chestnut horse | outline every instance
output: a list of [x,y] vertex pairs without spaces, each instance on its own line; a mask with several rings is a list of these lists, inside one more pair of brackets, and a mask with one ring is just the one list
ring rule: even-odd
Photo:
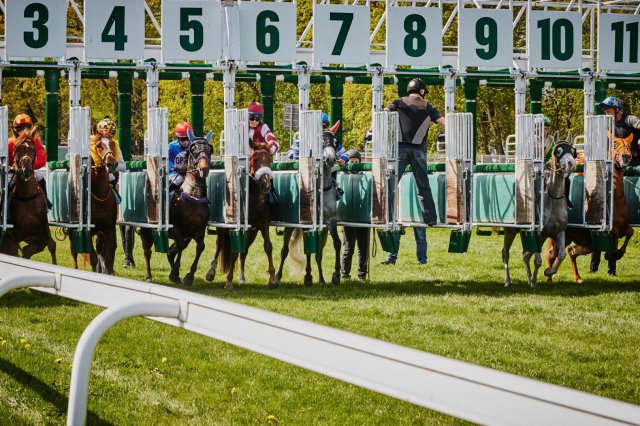
[[[116,146],[112,139],[109,144],[104,143],[99,136],[93,135],[91,144],[95,144],[96,152],[99,158],[96,162],[92,156],[91,169],[91,232],[90,262],[93,271],[110,275],[114,273],[113,269],[117,244],[116,234],[117,204],[109,178],[109,173],[115,171],[118,163],[115,156]],[[77,255],[72,248],[73,267],[77,269]],[[93,237],[96,237],[95,248],[93,242]]]
[[[251,172],[249,176],[249,207],[248,224],[252,227],[248,230],[246,251],[240,255],[240,270],[238,280],[239,285],[245,284],[245,263],[249,249],[260,231],[264,242],[264,250],[268,258],[269,288],[276,288],[280,285],[275,274],[272,252],[273,247],[270,238],[269,225],[270,211],[269,194],[272,188],[273,174],[271,170],[272,158],[271,154],[265,149],[255,149],[251,157]],[[205,278],[209,281],[213,281],[215,277],[217,264],[220,259],[220,272],[227,273],[227,278],[225,289],[233,289],[233,276],[235,264],[239,254],[231,252],[230,230],[226,228],[217,228],[216,253]]]
[[[612,232],[611,230],[613,251],[604,255],[609,263],[609,270],[615,274],[616,262],[624,256],[629,241],[634,232],[630,225],[629,208],[624,193],[624,169],[631,160],[632,156],[628,140],[617,138],[615,140],[613,186]],[[578,270],[576,260],[578,256],[585,255],[593,252],[590,233],[588,229],[568,228],[566,232],[566,245],[574,243],[568,250],[575,282],[579,283],[583,282]],[[555,260],[553,253],[557,252],[554,242],[547,253],[547,259],[549,263]],[[625,237],[622,247],[618,248],[619,239]]]
[[[16,160],[13,169],[15,185],[9,196],[11,197],[10,210],[10,217],[13,228],[8,229],[1,252],[5,254],[17,256],[21,250],[23,257],[27,259],[42,251],[47,247],[51,255],[52,263],[56,265],[56,242],[51,238],[47,215],[47,209],[45,197],[37,181],[33,167],[36,157],[36,152],[34,138],[35,129],[30,132],[26,132],[17,139],[14,147]],[[26,242],[25,248],[20,249],[20,242]]]
[[[168,237],[174,240],[169,249],[167,257],[171,268],[169,278],[172,283],[189,286],[193,284],[194,277],[200,257],[205,247],[204,242],[209,215],[209,201],[207,197],[207,178],[209,174],[209,167],[210,159],[213,149],[210,143],[212,135],[211,131],[204,137],[196,137],[190,129],[188,135],[190,143],[187,158],[187,172],[183,183],[180,189],[169,202],[169,222],[171,226]],[[141,237],[147,272],[146,281],[151,282],[151,274],[150,263],[153,243],[152,228],[140,228],[139,233]],[[181,281],[179,274],[182,254],[192,239],[196,241],[196,253],[189,272]]]

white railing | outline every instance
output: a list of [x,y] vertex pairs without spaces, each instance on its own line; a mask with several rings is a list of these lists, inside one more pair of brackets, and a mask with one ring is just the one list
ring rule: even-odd
[[585,126],[584,145],[585,161],[608,161],[612,160],[614,139],[614,123],[613,116],[601,115],[585,116]]
[[224,130],[221,140],[221,155],[225,164],[226,190],[226,195],[234,207],[226,206],[225,223],[218,224],[208,223],[211,225],[229,227],[239,230],[245,230],[249,229],[248,218],[248,204],[249,182],[247,177],[249,172],[249,156],[250,155],[248,109],[227,108],[224,112]]
[[609,232],[612,228],[613,212],[613,163],[615,136],[614,129],[614,116],[600,115],[585,116],[584,153],[585,170],[584,175],[584,197],[586,209],[583,226]]
[[540,180],[543,172],[544,164],[544,116],[540,114],[517,114],[516,119],[516,141],[515,154],[516,184],[515,211],[516,215],[515,226],[524,227],[532,231],[541,231],[543,223],[544,199],[543,195],[544,185]]
[[[89,107],[76,107],[70,107],[68,147],[69,163],[69,176],[70,194],[74,195],[70,198],[70,223],[55,223],[51,221],[48,224],[76,228],[80,231],[88,231],[91,225],[91,181],[89,174],[91,163],[90,138],[92,133],[91,124],[91,112]],[[71,205],[72,200],[77,204]]]
[[469,113],[450,113],[446,115],[445,135],[445,160],[457,160],[470,161],[473,157],[473,114]]
[[224,116],[224,156],[242,158],[248,158],[249,154],[249,137],[248,114],[246,109],[234,109],[225,109]]
[[109,308],[93,321],[83,335],[76,351],[70,394],[68,424],[83,424],[88,391],[78,392],[88,381],[91,355],[97,340],[106,329],[120,320],[135,315],[148,315],[149,319],[178,327],[228,343],[340,380],[431,409],[476,423],[533,425],[548,424],[623,424],[640,425],[640,406],[609,399],[458,361],[251,307],[178,289],[92,273],[0,255],[0,266],[4,276],[0,284],[0,297],[9,289],[23,287],[33,283],[34,289],[79,301]]
[[8,106],[0,106],[0,203],[1,207],[0,214],[0,233],[9,227],[7,223],[8,209],[8,176],[7,178],[8,167]]
[[372,139],[372,158],[381,158],[393,161],[397,159],[398,144],[400,137],[399,117],[397,112],[378,111],[373,112]]
[[323,157],[322,112],[315,110],[306,110],[304,111],[300,111],[300,115],[299,119],[300,123],[300,131],[299,158],[309,158],[320,159]]
[[516,118],[516,133],[515,160],[523,160],[544,161],[544,116],[540,114],[535,115],[531,114],[519,114]]

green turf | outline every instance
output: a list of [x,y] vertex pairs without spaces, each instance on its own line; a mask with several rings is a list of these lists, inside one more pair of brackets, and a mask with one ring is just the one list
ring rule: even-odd
[[[473,236],[468,254],[447,254],[448,231],[429,230],[429,265],[417,266],[412,232],[403,237],[400,260],[396,266],[380,266],[381,252],[373,260],[369,282],[345,281],[338,288],[331,285],[304,287],[300,277],[286,273],[280,290],[267,290],[266,264],[259,239],[252,248],[247,270],[248,285],[226,292],[221,275],[211,285],[203,280],[215,244],[210,236],[192,290],[433,353],[640,405],[640,284],[636,278],[639,257],[638,240],[635,236],[624,259],[618,264],[618,277],[608,277],[605,270],[593,275],[586,274],[588,258],[580,261],[585,284],[573,284],[569,264],[563,265],[559,281],[530,289],[525,283],[518,239],[512,251],[512,287],[504,289],[499,236]],[[138,318],[122,322],[107,333],[98,346],[92,369],[88,419],[90,423],[143,424],[426,424],[449,424],[461,421],[178,329]],[[0,299],[0,357],[0,418],[3,424],[62,424],[65,420],[73,352],[83,329],[102,309],[33,291],[15,291]],[[144,276],[139,240],[136,244],[136,270],[122,270],[122,252],[117,252],[117,274],[141,280]],[[154,282],[169,286],[166,258],[153,254]],[[67,243],[59,243],[58,257],[62,265],[70,265]],[[333,256],[326,248],[325,273],[329,280]],[[32,347],[27,351],[19,339],[25,339]],[[48,255],[40,254],[36,260],[49,261]],[[278,253],[280,246],[279,237],[274,243]],[[192,258],[192,246],[185,258]]]

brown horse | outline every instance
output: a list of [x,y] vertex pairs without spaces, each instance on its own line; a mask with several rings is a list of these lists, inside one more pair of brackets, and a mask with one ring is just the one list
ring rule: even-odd
[[[92,157],[91,168],[91,232],[90,262],[93,271],[110,275],[114,273],[113,269],[117,244],[116,234],[117,204],[109,179],[109,173],[116,171],[117,163],[115,153],[117,148],[115,142],[111,139],[109,144],[103,142],[100,135],[93,135],[91,143],[95,148],[98,159]],[[77,269],[77,255],[72,248],[73,267]],[[93,237],[96,237],[95,248],[93,242]]]
[[[52,263],[56,265],[56,244],[51,236],[48,222],[45,196],[37,182],[33,167],[36,157],[36,152],[34,138],[35,129],[31,132],[26,132],[19,137],[15,144],[15,156],[16,160],[13,170],[15,185],[11,193],[10,215],[13,228],[9,229],[5,238],[1,252],[5,254],[16,256],[22,251],[22,257],[29,259],[35,254],[43,251],[47,246],[52,258]],[[25,248],[20,249],[20,242],[26,242]]]
[[[624,169],[631,160],[632,156],[628,141],[616,137],[614,156],[613,191],[612,228],[611,232],[613,251],[604,256],[609,262],[609,269],[615,274],[616,262],[624,256],[629,241],[634,232],[630,225],[628,205],[624,193]],[[578,256],[585,255],[593,252],[590,233],[587,229],[568,228],[566,232],[566,245],[574,243],[568,250],[575,282],[579,283],[583,282],[578,270],[576,260]],[[554,242],[550,247],[547,253],[547,260],[550,265],[555,259],[553,254],[557,252]],[[625,237],[622,247],[618,248],[619,239]]]
[[[249,207],[248,224],[252,227],[248,230],[246,251],[240,255],[240,270],[238,281],[240,285],[245,284],[245,263],[249,249],[257,237],[258,231],[262,235],[264,243],[264,250],[268,258],[269,288],[278,288],[279,284],[275,274],[272,252],[273,247],[270,239],[269,224],[270,211],[269,196],[272,186],[273,174],[270,168],[272,163],[272,157],[266,149],[255,149],[251,157],[251,172],[249,178]],[[227,273],[227,278],[225,289],[232,289],[234,269],[238,254],[231,252],[230,230],[226,228],[217,228],[216,253],[205,278],[209,281],[214,281],[218,261],[220,261],[220,272]]]
[[[213,149],[210,143],[212,134],[211,130],[204,138],[198,138],[189,130],[188,135],[190,142],[187,159],[187,172],[182,186],[170,202],[169,215],[169,221],[172,226],[169,231],[169,238],[174,240],[167,255],[171,270],[169,277],[170,281],[175,284],[189,286],[193,284],[194,277],[200,257],[205,247],[204,242],[209,215],[209,201],[207,197],[207,187],[206,180],[208,176],[210,159]],[[150,265],[153,241],[152,229],[142,227],[139,232],[141,238],[146,263],[147,283],[152,281]],[[196,242],[196,253],[189,272],[181,281],[179,273],[182,254],[192,239]]]

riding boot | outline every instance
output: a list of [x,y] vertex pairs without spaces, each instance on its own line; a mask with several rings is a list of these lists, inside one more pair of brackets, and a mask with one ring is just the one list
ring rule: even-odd
[[565,179],[565,194],[568,208],[571,209],[573,208],[573,205],[570,199],[570,184],[571,186],[570,178],[568,177],[566,178]]
[[127,226],[121,225],[120,228],[121,236],[123,244],[123,249],[125,257],[123,263],[123,267],[128,268],[135,268],[135,262],[133,256],[133,251],[135,238],[135,227],[131,226]]
[[112,183],[112,191],[113,191],[116,202],[116,204],[120,205],[122,200],[117,188],[117,186],[116,185]]
[[43,192],[46,203],[48,210],[52,210],[53,206],[52,202],[49,200],[47,192],[46,183],[44,179],[41,179],[37,181],[39,185]]

